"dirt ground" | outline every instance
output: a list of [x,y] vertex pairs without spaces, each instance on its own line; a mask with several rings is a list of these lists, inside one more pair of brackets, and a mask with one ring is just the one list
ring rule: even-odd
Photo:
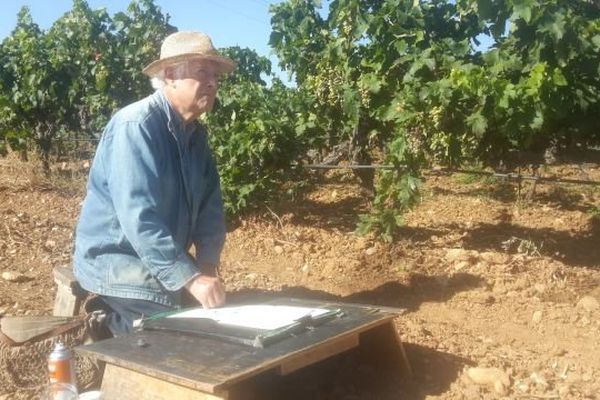
[[[406,217],[407,225],[392,245],[353,234],[358,215],[370,206],[350,173],[336,171],[315,176],[308,189],[294,200],[286,198],[232,224],[223,257],[223,274],[231,302],[264,294],[363,303],[404,308],[407,312],[396,320],[396,328],[405,345],[413,371],[413,377],[384,374],[350,352],[289,376],[276,396],[315,399],[600,399],[600,186],[567,185],[525,185],[469,175],[426,175],[422,203]],[[50,314],[56,288],[51,276],[53,267],[70,264],[74,228],[83,196],[86,166],[55,165],[54,179],[44,180],[35,165],[4,158],[0,165],[0,315]],[[543,175],[600,181],[600,166],[594,163],[566,164],[544,168]]]

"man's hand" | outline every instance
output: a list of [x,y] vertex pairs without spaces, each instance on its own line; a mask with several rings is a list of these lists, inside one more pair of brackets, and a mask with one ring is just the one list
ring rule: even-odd
[[186,288],[196,300],[200,302],[203,308],[213,308],[221,306],[225,303],[225,289],[219,277],[215,276],[198,275],[185,285]]

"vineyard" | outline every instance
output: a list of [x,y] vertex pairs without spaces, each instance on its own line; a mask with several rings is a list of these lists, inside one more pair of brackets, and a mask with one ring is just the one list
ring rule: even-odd
[[[375,232],[389,242],[402,224],[402,215],[418,202],[422,168],[434,165],[455,166],[468,163],[495,168],[513,168],[520,162],[542,164],[561,151],[581,151],[600,143],[600,7],[596,1],[537,0],[385,1],[349,0],[331,1],[326,10],[319,1],[289,0],[272,6],[271,44],[284,69],[295,77],[296,86],[290,89],[272,74],[269,60],[250,49],[229,48],[222,51],[240,63],[239,71],[222,82],[217,110],[206,118],[221,173],[228,210],[232,216],[263,202],[273,201],[288,181],[303,182],[303,163],[323,159],[336,148],[344,160],[356,164],[386,163],[395,167],[378,173],[368,169],[356,174],[373,200],[371,209],[361,217],[360,232]],[[65,139],[97,138],[112,112],[152,91],[140,70],[157,56],[162,38],[177,29],[151,0],[132,1],[126,12],[109,16],[105,10],[92,10],[84,0],[75,0],[71,11],[56,21],[48,31],[42,31],[23,7],[14,30],[0,45],[0,151],[24,151],[32,141],[48,172],[50,157]],[[494,40],[486,51],[477,46],[482,34]],[[295,187],[284,188],[293,195]]]
[[[600,398],[600,350],[600,188],[600,172],[600,3],[596,0],[333,0],[286,0],[271,5],[271,47],[295,83],[289,86],[272,74],[270,60],[252,50],[236,47],[219,49],[240,64],[236,73],[221,80],[216,110],[201,118],[209,129],[212,148],[218,163],[230,228],[222,272],[232,300],[268,293],[403,307],[409,312],[397,323],[416,374],[410,382],[387,380],[365,366],[353,368],[351,355],[323,366],[333,378],[325,385],[306,371],[290,379],[301,398],[363,399]],[[15,28],[0,46],[0,269],[15,275],[0,280],[0,314],[48,314],[53,297],[52,267],[71,263],[72,237],[95,144],[113,111],[153,91],[140,70],[157,57],[163,37],[178,29],[152,0],[133,0],[126,11],[113,15],[89,7],[85,0],[74,0],[72,10],[42,31],[24,7]],[[504,375],[490,384],[474,382],[466,370],[476,367],[495,368]],[[374,392],[358,383],[364,378],[376,383]],[[492,44],[486,48],[479,46],[483,36]],[[469,169],[471,174],[443,172]]]

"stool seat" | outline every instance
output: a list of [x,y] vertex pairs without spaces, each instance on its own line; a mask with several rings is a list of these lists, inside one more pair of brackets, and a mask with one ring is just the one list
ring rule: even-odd
[[88,292],[80,286],[73,272],[72,268],[65,266],[60,266],[53,269],[53,273],[54,279],[57,285],[57,290],[54,304],[53,313],[54,316],[67,316],[65,317],[75,316],[79,314],[81,306],[88,294]]

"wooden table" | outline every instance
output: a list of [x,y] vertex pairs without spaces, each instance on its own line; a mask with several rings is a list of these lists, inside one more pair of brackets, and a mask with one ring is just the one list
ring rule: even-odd
[[241,397],[236,387],[266,371],[275,372],[280,375],[286,375],[324,359],[358,346],[368,346],[368,352],[375,354],[380,362],[382,357],[410,374],[410,367],[392,321],[399,314],[369,306],[290,299],[276,299],[267,303],[308,307],[340,308],[345,316],[328,321],[314,329],[306,331],[263,348],[257,348],[203,337],[156,331],[144,331],[75,348],[78,353],[105,361],[106,365],[101,388],[104,399],[176,399],[180,400],[203,399],[236,399]]

